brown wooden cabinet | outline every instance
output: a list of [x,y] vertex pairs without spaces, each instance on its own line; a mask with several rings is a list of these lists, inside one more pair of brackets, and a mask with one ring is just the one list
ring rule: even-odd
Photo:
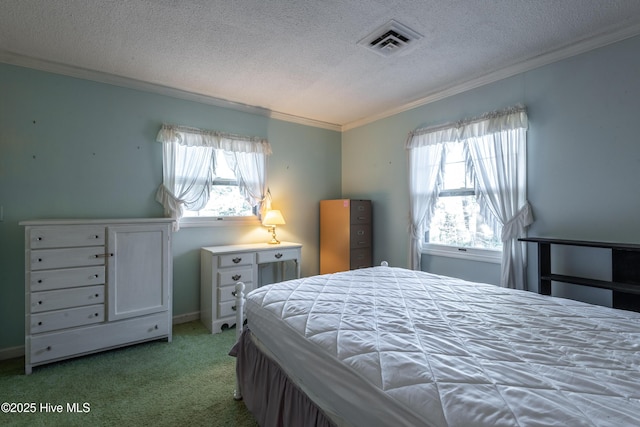
[[325,274],[372,266],[373,259],[372,248],[372,205],[370,200],[334,199],[336,200],[321,200],[320,205],[320,274]]

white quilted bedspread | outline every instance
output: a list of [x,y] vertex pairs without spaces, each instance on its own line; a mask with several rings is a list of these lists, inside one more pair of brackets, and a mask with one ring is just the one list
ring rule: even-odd
[[[247,296],[247,314],[250,327],[312,396],[326,396],[320,401],[347,424],[368,426],[379,425],[414,425],[443,426],[640,426],[640,314],[439,276],[391,267],[377,267],[348,272],[299,279],[258,288]],[[346,414],[341,401],[350,409]]]

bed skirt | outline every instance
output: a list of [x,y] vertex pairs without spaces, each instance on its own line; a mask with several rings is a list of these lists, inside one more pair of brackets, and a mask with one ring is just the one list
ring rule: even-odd
[[284,372],[275,362],[264,354],[252,341],[250,329],[245,328],[239,340],[230,351],[230,355],[236,357],[236,371],[243,400],[247,408],[254,416],[261,427],[268,427],[313,426],[320,427],[335,427],[334,423],[312,401]]

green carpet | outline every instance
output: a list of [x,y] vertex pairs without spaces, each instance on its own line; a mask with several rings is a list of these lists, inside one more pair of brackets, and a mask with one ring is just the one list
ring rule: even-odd
[[[0,402],[15,403],[13,410],[25,403],[30,410],[35,402],[35,413],[5,413],[5,405],[0,413],[0,425],[23,426],[222,426],[254,427],[258,425],[242,403],[233,399],[235,384],[235,359],[227,354],[235,341],[235,329],[229,329],[220,334],[210,335],[200,321],[174,325],[172,344],[165,341],[151,342],[34,368],[32,375],[24,376],[24,359],[20,358],[0,362]],[[47,412],[47,404],[62,406],[62,413]]]

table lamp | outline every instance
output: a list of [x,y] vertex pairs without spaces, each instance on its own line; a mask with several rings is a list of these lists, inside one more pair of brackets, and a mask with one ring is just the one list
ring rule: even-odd
[[279,244],[280,242],[276,237],[276,225],[282,225],[286,224],[284,219],[280,211],[281,210],[269,210],[266,214],[262,222],[262,224],[268,228],[272,235],[272,240],[268,243],[273,244]]

